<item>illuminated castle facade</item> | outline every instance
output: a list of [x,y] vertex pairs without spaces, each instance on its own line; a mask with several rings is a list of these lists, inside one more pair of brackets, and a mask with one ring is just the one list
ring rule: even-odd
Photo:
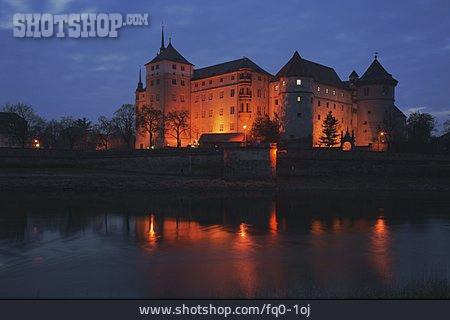
[[[286,141],[298,142],[315,147],[321,147],[320,139],[323,121],[330,110],[338,122],[339,144],[380,148],[380,144],[384,143],[385,131],[394,136],[391,125],[400,137],[405,127],[405,116],[395,105],[395,88],[398,82],[385,70],[376,57],[365,73],[360,78],[354,70],[347,81],[342,81],[333,68],[328,67],[303,59],[296,51],[288,62],[274,75],[270,74],[246,57],[239,59],[203,68],[197,69],[176,50],[170,42],[165,46],[163,33],[160,50],[156,57],[145,65],[145,88],[140,77],[136,93],[137,113],[145,105],[160,109],[164,115],[173,110],[189,110],[189,129],[182,135],[182,146],[195,143],[205,134],[247,134],[256,118],[267,115],[272,118],[277,116],[281,119],[283,136]],[[172,135],[160,131],[156,139],[156,146],[175,146],[176,142]],[[149,135],[138,131],[136,138],[136,149],[150,148]]]

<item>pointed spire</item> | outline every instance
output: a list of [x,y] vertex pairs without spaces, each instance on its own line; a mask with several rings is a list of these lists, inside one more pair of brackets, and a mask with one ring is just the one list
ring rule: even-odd
[[161,41],[160,54],[165,48],[164,32],[164,24],[162,24],[162,32]]
[[143,84],[141,78],[141,66],[139,66],[139,80],[138,85],[136,91],[137,92],[142,92],[144,91],[143,86]]

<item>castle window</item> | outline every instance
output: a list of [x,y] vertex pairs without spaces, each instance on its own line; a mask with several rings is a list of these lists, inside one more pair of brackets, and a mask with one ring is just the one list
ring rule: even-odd
[[223,78],[220,78],[219,82],[220,80],[221,84],[223,82]]
[[206,111],[203,110],[202,113],[202,118],[205,118],[206,114]]
[[334,104],[333,107],[333,109],[336,109],[336,104]]
[[205,101],[206,100],[206,96],[204,95],[202,95],[202,101]]
[[212,80],[209,80],[209,84],[211,85],[212,84]]
[[301,118],[302,117],[302,113],[297,113],[297,118]]
[[185,67],[183,66],[179,67],[181,68],[181,71],[185,71]]
[[363,121],[365,122],[362,124],[367,125],[367,121]]
[[219,131],[224,131],[224,124],[220,124],[219,127]]
[[211,92],[208,96],[208,100],[212,100],[213,99],[213,95]]
[[282,81],[282,85],[283,87],[287,84],[286,83],[285,81]]
[[259,89],[257,91],[257,96],[260,97],[262,96],[262,91],[263,90]]
[[333,95],[336,95],[336,90],[333,90]]
[[225,109],[221,108],[219,110],[219,115],[222,116],[223,116],[224,112],[224,110]]
[[329,102],[327,102],[326,105],[327,108],[329,108]]
[[230,123],[230,131],[234,131],[235,129],[235,124],[234,123]]
[[176,97],[177,96],[173,94],[172,97],[172,101],[177,101]]
[[235,95],[235,89],[231,89],[230,92],[230,97],[234,97]]
[[342,118],[342,124],[344,124],[344,118]]
[[301,86],[302,84],[302,80],[301,79],[297,79],[296,82],[297,86]]
[[160,99],[160,95],[158,94],[156,94],[156,101],[159,101]]
[[344,92],[341,92],[341,97],[344,97]]
[[180,97],[180,102],[185,102],[185,97],[186,96],[182,95]]
[[364,130],[364,133],[367,133],[367,130]]
[[210,117],[214,116],[213,115],[213,111],[214,110],[210,109],[208,115]]
[[317,105],[319,108],[321,105],[321,101],[319,99]]
[[325,90],[326,94],[330,93],[329,92],[329,89],[327,87]]
[[319,113],[318,118],[319,121],[321,118]]
[[249,112],[249,105],[250,104],[246,103],[246,112]]
[[278,99],[275,99],[275,105],[278,105]]
[[202,82],[202,86],[205,86],[205,82],[203,80]]
[[344,105],[341,105],[341,111],[344,111]]
[[371,114],[371,112],[372,111],[368,110],[368,114]]
[[172,69],[175,70],[176,70],[176,64],[172,64]]
[[153,86],[154,85],[154,81],[152,79],[150,82],[150,86]]
[[261,113],[261,106],[257,106],[257,115],[259,115],[260,117]]
[[195,83],[195,87],[197,88],[198,87],[198,83]]
[[230,114],[235,114],[235,108],[236,107],[232,106],[230,108]]
[[212,124],[209,128],[209,132],[212,132],[213,131],[213,127]]
[[320,86],[317,86],[317,92],[320,92]]
[[172,85],[176,85],[177,83],[176,79],[172,79]]
[[278,85],[275,85],[274,88],[275,91],[278,91]]
[[154,96],[152,95],[150,95],[150,101],[153,102]]
[[160,69],[159,68],[159,64],[158,64],[155,66],[156,70]]
[[301,96],[297,96],[297,102],[300,103],[301,101]]
[[156,85],[159,85],[160,83],[160,79],[158,79],[160,78],[156,79]]
[[231,80],[234,80],[235,78],[235,76],[231,76]]
[[364,88],[364,96],[368,96],[369,94],[369,88]]
[[387,95],[388,93],[388,87],[387,86],[383,86],[382,89],[382,93],[383,95]]
[[261,81],[262,80],[261,76],[258,76],[258,80]]
[[185,80],[180,80],[180,82],[181,86],[185,86]]
[[155,68],[154,66],[151,66],[151,67],[152,72]]
[[239,112],[243,112],[244,110],[244,103],[242,103],[240,104],[240,108]]
[[223,99],[224,97],[224,91],[221,91],[219,95],[219,98]]

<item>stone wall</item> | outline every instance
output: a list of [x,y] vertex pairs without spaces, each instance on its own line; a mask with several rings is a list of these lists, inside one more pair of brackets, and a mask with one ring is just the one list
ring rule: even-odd
[[250,147],[246,148],[226,148],[224,151],[224,178],[230,180],[272,180],[276,178],[277,162],[276,155],[277,151],[275,143],[269,148],[254,148]]

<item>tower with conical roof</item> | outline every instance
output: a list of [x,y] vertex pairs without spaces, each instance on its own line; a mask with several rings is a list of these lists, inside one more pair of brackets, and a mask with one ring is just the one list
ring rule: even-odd
[[[146,85],[144,99],[136,100],[136,112],[138,113],[145,106],[149,106],[162,111],[164,121],[168,113],[177,110],[179,111],[186,110],[190,112],[191,79],[193,75],[193,64],[184,58],[174,47],[171,42],[165,47],[164,32],[164,25],[161,34],[161,44],[159,52],[156,56],[145,65],[146,74],[145,77]],[[176,146],[176,140],[171,132],[162,129],[156,136],[155,143],[157,147],[166,146]],[[146,149],[151,147],[148,134],[137,128],[136,143],[136,148],[141,149]],[[182,138],[182,146],[187,144],[191,141],[187,132]],[[138,83],[138,90],[140,88]]]
[[279,71],[275,77],[274,83],[271,88],[274,99],[272,103],[274,113],[278,114],[282,123],[282,128],[285,138],[289,140],[294,140],[304,145],[311,146],[313,120],[312,116],[313,86],[313,76],[306,63],[296,50],[291,58]]
[[[386,136],[391,129],[386,127],[386,122],[399,121],[400,127],[402,119],[394,119],[403,115],[395,106],[395,88],[398,82],[380,63],[376,55],[374,60],[363,75],[358,79],[353,79],[356,90],[356,95],[358,110],[358,126],[356,139],[359,145],[372,145],[374,149],[379,150],[386,147]],[[393,133],[389,132],[390,136]]]

